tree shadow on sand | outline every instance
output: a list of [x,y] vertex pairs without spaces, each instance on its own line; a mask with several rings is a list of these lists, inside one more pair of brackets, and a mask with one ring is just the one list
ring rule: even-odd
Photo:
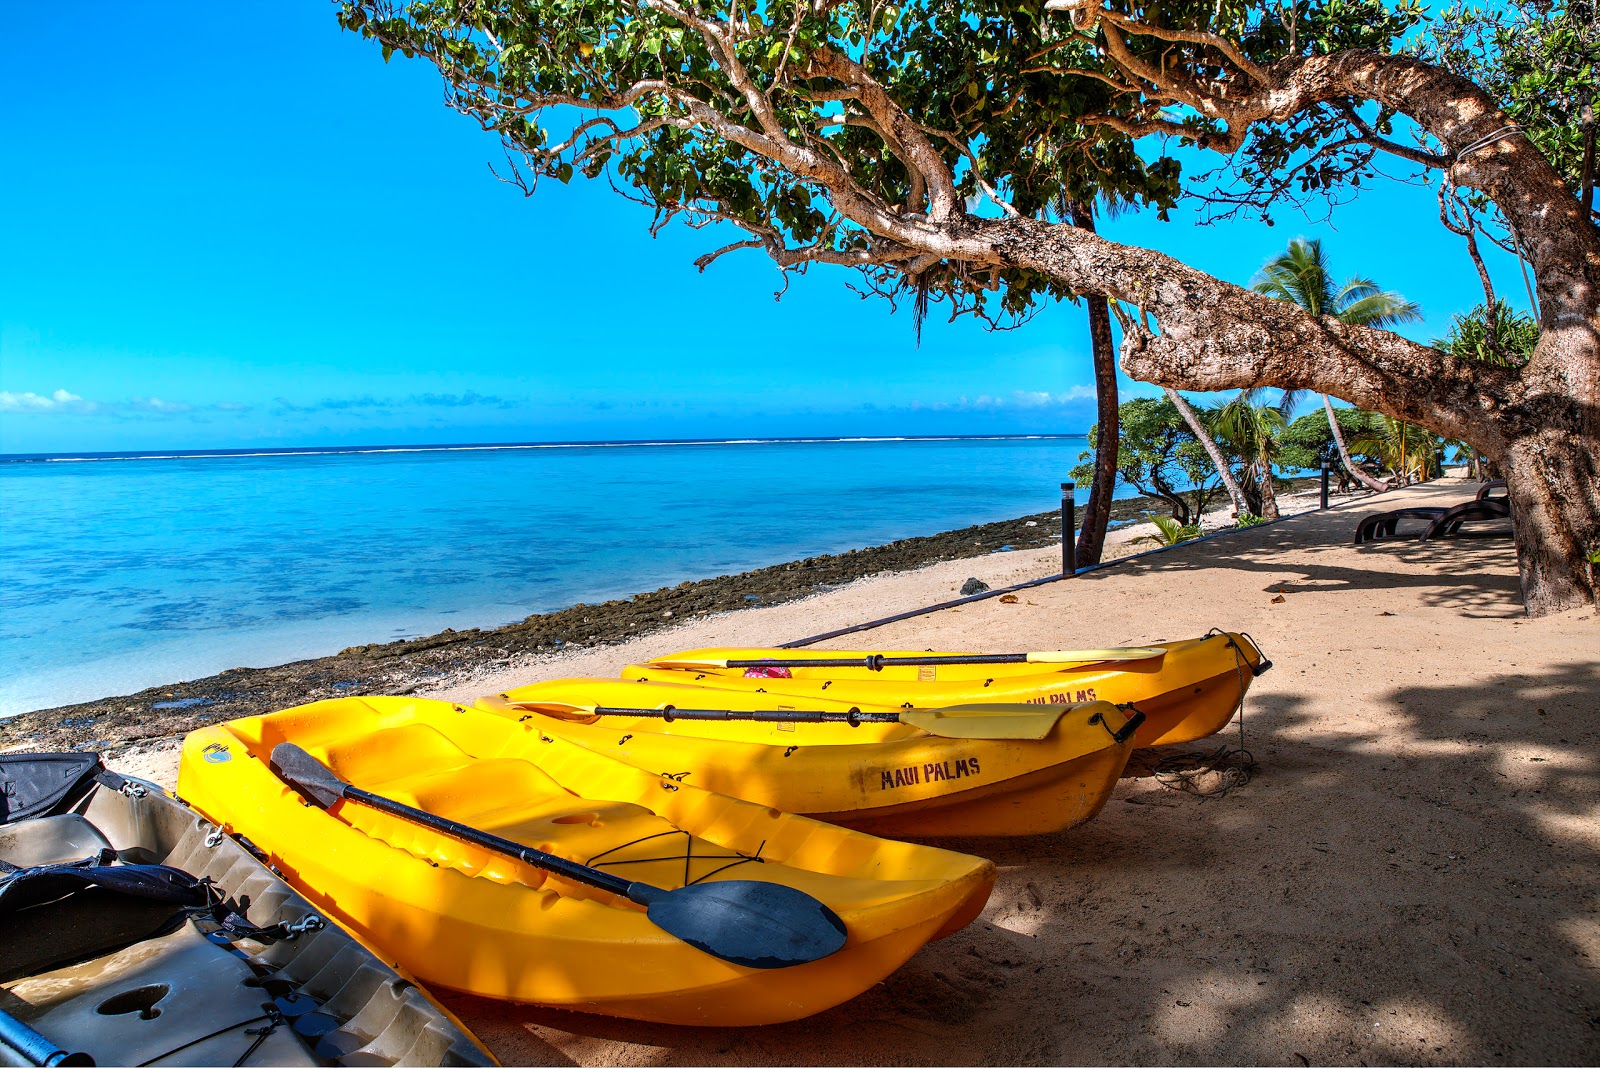
[[[1348,543],[1362,512],[1342,511],[1295,516],[1293,522],[1248,529],[1205,541],[1206,553],[1189,552],[1184,545],[1119,566],[1161,573],[1223,569],[1272,575],[1271,590],[1286,593],[1327,592],[1345,589],[1403,589],[1412,591],[1421,605],[1458,609],[1469,615],[1508,617],[1524,615],[1514,545],[1510,538],[1455,538],[1424,541],[1402,538],[1355,546]],[[1114,576],[1119,567],[1079,575],[1074,582],[1091,582]]]
[[1385,730],[1372,730],[1373,718],[1312,716],[1299,695],[1266,695],[1252,700],[1249,741],[1261,766],[1252,782],[1220,799],[1205,800],[1164,790],[1150,780],[1126,780],[1098,820],[1060,836],[936,842],[992,858],[1003,873],[984,917],[959,934],[926,948],[883,984],[838,1008],[792,1025],[728,1030],[668,1027],[457,997],[446,1001],[509,1063],[921,1063],[1594,1063],[1600,1059],[1600,942],[1596,922],[1597,707],[1600,703],[1600,665],[1587,661],[1539,677],[1503,676],[1494,687],[1408,684],[1388,691]]

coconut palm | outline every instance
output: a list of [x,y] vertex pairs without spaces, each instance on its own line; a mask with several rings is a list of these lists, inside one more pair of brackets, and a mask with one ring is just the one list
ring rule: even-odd
[[1360,435],[1352,444],[1357,450],[1377,456],[1394,474],[1398,484],[1403,485],[1426,479],[1434,470],[1440,450],[1439,439],[1425,428],[1387,416],[1381,416],[1376,429]]
[[1214,430],[1245,463],[1240,481],[1247,498],[1255,497],[1258,504],[1248,511],[1269,520],[1280,518],[1273,481],[1273,466],[1279,450],[1279,437],[1286,427],[1299,391],[1284,391],[1276,405],[1264,402],[1262,386],[1241,390],[1237,396],[1212,411],[1208,420]]
[[[1320,240],[1296,239],[1290,243],[1286,251],[1263,266],[1252,285],[1255,291],[1267,296],[1297,304],[1314,316],[1331,316],[1346,324],[1382,328],[1422,319],[1420,306],[1394,291],[1382,291],[1372,279],[1352,276],[1342,287],[1336,287]],[[1388,488],[1354,464],[1337,421],[1330,398],[1322,394],[1323,404],[1342,463],[1351,475],[1376,492]]]
[[1165,396],[1176,408],[1217,469],[1221,482],[1229,496],[1234,508],[1234,518],[1249,512],[1243,489],[1235,478],[1227,461],[1202,418],[1177,391],[1169,387],[1164,387]]

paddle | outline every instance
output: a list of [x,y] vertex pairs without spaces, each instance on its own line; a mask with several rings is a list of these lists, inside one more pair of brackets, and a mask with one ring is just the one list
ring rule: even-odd
[[925,655],[896,655],[870,654],[865,657],[725,659],[670,656],[649,661],[646,665],[652,667],[686,669],[772,667],[864,667],[873,671],[880,671],[887,666],[1015,664],[1066,664],[1148,660],[1164,656],[1165,649],[1142,647],[1112,649],[1040,651],[1020,653]]
[[788,885],[748,880],[701,882],[670,890],[629,880],[400,803],[346,783],[302,748],[286,741],[273,748],[269,764],[277,775],[318,806],[326,808],[343,799],[355,801],[588,886],[597,888],[646,906],[646,915],[658,927],[703,952],[745,967],[767,969],[803,964],[828,956],[844,946],[847,931],[841,919],[822,902]]
[[938,737],[1001,740],[1041,740],[1048,736],[1062,715],[1071,710],[1094,705],[1090,722],[1105,722],[1115,741],[1122,742],[1144,721],[1144,714],[1133,709],[1122,729],[1112,729],[1105,713],[1120,710],[1109,702],[1043,705],[1014,703],[968,704],[932,709],[912,709],[896,712],[756,710],[683,709],[668,705],[657,708],[626,708],[547,701],[514,701],[506,695],[480,700],[480,704],[493,708],[535,710],[563,718],[591,721],[602,716],[660,718],[669,723],[678,719],[722,722],[741,721],[785,723],[839,723],[857,726],[863,723],[906,723]]

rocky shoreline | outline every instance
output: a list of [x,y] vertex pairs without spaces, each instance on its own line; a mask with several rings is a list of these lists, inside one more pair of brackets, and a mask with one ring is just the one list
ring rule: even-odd
[[[485,667],[505,667],[520,658],[630,640],[696,616],[793,601],[872,575],[916,569],[937,562],[1054,545],[1060,542],[1059,510],[775,565],[738,574],[693,581],[595,605],[581,604],[492,629],[447,630],[420,638],[352,647],[333,655],[264,668],[233,668],[205,678],[148,688],[137,693],[31,712],[0,720],[0,749],[109,749],[171,737],[204,725],[330,697],[410,693],[465,677]],[[1165,509],[1159,501],[1143,497],[1113,502],[1112,522],[1125,523]]]

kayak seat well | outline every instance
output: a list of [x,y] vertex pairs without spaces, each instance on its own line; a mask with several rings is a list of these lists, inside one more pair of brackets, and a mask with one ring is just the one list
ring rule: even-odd
[[[507,740],[502,722],[500,744],[476,746],[466,733],[451,736],[430,724],[412,721],[349,736],[321,747],[318,755],[349,782],[397,801],[629,879],[671,889],[693,882],[728,879],[780,882],[859,907],[893,899],[924,880],[885,880],[885,860],[870,838],[856,843],[864,858],[874,853],[873,873],[849,871],[856,866],[840,856],[816,857],[816,867],[767,865],[756,852],[745,853],[688,833],[640,804],[578,796],[517,751],[523,746],[538,747],[539,732],[520,730]],[[633,903],[360,804],[344,802],[333,814],[363,834],[436,867],[502,884],[517,884],[570,899],[635,910]],[[458,741],[500,754],[474,758]]]

